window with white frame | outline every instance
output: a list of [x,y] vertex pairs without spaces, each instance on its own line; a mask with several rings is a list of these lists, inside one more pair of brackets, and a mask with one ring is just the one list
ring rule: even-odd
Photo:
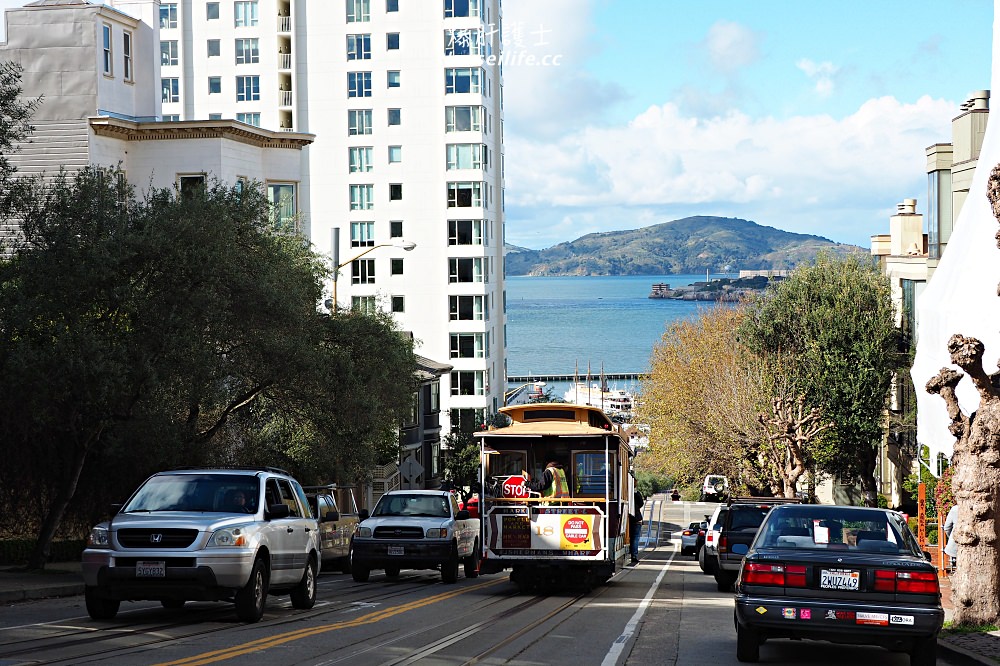
[[363,222],[351,222],[351,247],[373,247],[375,244],[374,238],[375,232],[375,223],[372,221],[367,221]]
[[404,262],[403,258],[390,258],[390,275],[403,275],[403,270]]
[[373,147],[349,147],[349,173],[371,172],[373,168]]
[[371,51],[370,34],[349,34],[347,37],[347,60],[367,60],[371,58]]
[[235,27],[252,27],[258,25],[258,4],[257,0],[240,0],[235,2],[234,9],[234,21]]
[[391,165],[391,163],[400,163],[402,160],[402,146],[396,145],[388,146],[388,161]]
[[258,112],[251,112],[247,113],[237,113],[236,116],[237,121],[259,127],[261,124],[261,114]]
[[449,208],[460,207],[482,207],[482,182],[449,182],[447,185],[447,205]]
[[221,39],[208,39],[207,42],[207,57],[217,57],[221,55]]
[[281,232],[292,232],[297,231],[295,185],[288,183],[269,183],[268,188],[268,199],[272,206],[271,219],[272,225],[275,230]]
[[237,101],[260,101],[260,77],[255,74],[250,76],[236,76],[236,83]]
[[351,266],[352,284],[375,284],[375,263],[374,259],[359,259],[351,262]]
[[178,14],[177,3],[162,3],[159,9],[160,29],[170,29],[178,27]]
[[370,22],[370,0],[346,0],[346,19],[348,23],[365,22]]
[[112,28],[110,24],[102,24],[103,74],[110,76],[113,74],[113,62],[112,39]]
[[133,38],[131,32],[125,31],[123,34],[123,76],[126,81],[132,81],[133,77]]
[[390,221],[390,238],[403,238],[403,221],[399,220]]
[[452,333],[450,336],[450,358],[485,358],[484,333]]
[[445,89],[445,94],[470,93],[482,93],[483,70],[480,68],[445,68],[445,75],[446,84]]
[[480,0],[444,0],[444,18],[457,17],[480,17]]
[[401,75],[400,71],[396,70],[391,70],[387,72],[387,87],[392,88],[396,88],[400,87],[401,83]]
[[164,40],[160,42],[161,58],[161,66],[167,66],[178,65],[179,61],[179,48],[177,40]]
[[482,371],[467,371],[460,370],[451,372],[451,396],[476,395],[485,395],[485,373]]
[[348,122],[349,136],[362,135],[368,135],[372,133],[372,109],[355,109],[353,110],[348,110]]
[[394,313],[405,313],[405,297],[400,295],[393,295],[391,298],[391,311]]
[[397,108],[388,108],[387,111],[387,120],[389,126],[396,126],[401,125],[401,109]]
[[449,258],[449,283],[480,283],[485,281],[484,270],[484,259],[479,257],[474,258]]
[[179,78],[173,77],[163,78],[161,82],[161,88],[162,92],[161,101],[164,103],[172,103],[180,101],[179,94]]
[[373,208],[373,194],[374,184],[361,184],[359,185],[350,185],[350,210],[369,210]]
[[448,144],[446,147],[446,170],[471,169],[482,169],[484,166],[484,158],[487,148],[484,144]]
[[448,56],[457,55],[476,55],[485,56],[483,28],[473,28],[447,29],[444,34],[444,55]]
[[401,183],[393,183],[389,185],[389,201],[397,201],[402,199],[402,191],[403,187]]
[[221,77],[214,76],[208,78],[208,94],[221,94]]
[[167,114],[162,116],[162,121],[167,122],[176,122],[180,120],[179,114]]
[[396,12],[400,11],[399,10],[399,0],[386,0],[386,13]]
[[446,108],[446,132],[481,131],[483,126],[482,121],[484,113],[484,108],[480,106],[450,106]]
[[259,38],[235,39],[235,52],[236,64],[250,64],[259,62]]
[[397,32],[391,32],[386,34],[386,46],[387,50],[398,50],[400,47],[400,34]]
[[206,2],[206,20],[218,20],[220,16],[220,2]]
[[351,303],[351,309],[366,314],[375,314],[377,311],[377,302],[375,296],[352,296]]
[[475,320],[480,321],[484,319],[484,297],[481,295],[470,296],[449,296],[449,302],[450,320],[455,321]]
[[371,82],[372,72],[348,72],[348,98],[361,97],[371,97]]
[[222,114],[220,113],[210,113],[209,116],[209,120],[222,120]]
[[448,220],[449,234],[448,245],[472,245],[476,246],[483,245],[483,232],[486,221],[479,219],[474,220]]

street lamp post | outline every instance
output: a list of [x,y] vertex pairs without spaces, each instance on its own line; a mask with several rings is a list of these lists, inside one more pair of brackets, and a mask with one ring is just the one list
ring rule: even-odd
[[333,274],[332,299],[330,308],[331,312],[335,312],[337,307],[337,289],[338,277],[340,269],[346,266],[378,248],[387,247],[397,247],[401,248],[405,251],[411,251],[416,247],[416,243],[399,239],[390,243],[381,243],[370,247],[358,254],[343,262],[339,262],[339,227],[334,227],[332,237],[332,260],[334,269]]

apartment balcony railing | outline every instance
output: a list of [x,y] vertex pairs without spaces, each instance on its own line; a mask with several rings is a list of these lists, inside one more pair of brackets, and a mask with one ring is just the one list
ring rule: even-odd
[[284,107],[288,107],[292,106],[292,91],[288,90],[280,90],[279,93],[279,105]]
[[284,126],[280,128],[280,130],[286,132],[293,132],[295,131],[293,127]]
[[291,16],[278,16],[278,32],[291,32]]
[[278,68],[282,70],[287,70],[291,69],[292,57],[291,53],[278,53]]

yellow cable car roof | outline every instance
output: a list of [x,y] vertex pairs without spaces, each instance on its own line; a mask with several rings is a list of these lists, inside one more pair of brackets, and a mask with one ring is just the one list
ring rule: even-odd
[[498,411],[511,419],[512,423],[508,426],[477,433],[476,437],[517,435],[528,436],[557,435],[596,436],[612,435],[622,439],[623,435],[602,410],[596,407],[564,403],[530,403],[503,407]]

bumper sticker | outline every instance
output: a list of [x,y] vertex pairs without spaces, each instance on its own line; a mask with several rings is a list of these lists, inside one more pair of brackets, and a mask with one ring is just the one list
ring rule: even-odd
[[889,616],[885,613],[856,612],[856,624],[861,625],[888,626],[889,622]]
[[796,619],[796,608],[783,608],[782,611],[783,617],[786,619],[792,619],[792,620]]
[[836,611],[831,609],[826,611],[825,619],[830,620],[855,620],[855,611]]
[[805,620],[811,620],[811,609],[806,608],[804,609],[800,609],[799,614],[800,619]]
[[910,625],[914,625],[914,616],[898,615],[892,614],[894,615],[890,615],[890,624]]
[[755,610],[758,614],[762,615],[766,613],[767,612],[767,608],[762,606],[758,606]]

